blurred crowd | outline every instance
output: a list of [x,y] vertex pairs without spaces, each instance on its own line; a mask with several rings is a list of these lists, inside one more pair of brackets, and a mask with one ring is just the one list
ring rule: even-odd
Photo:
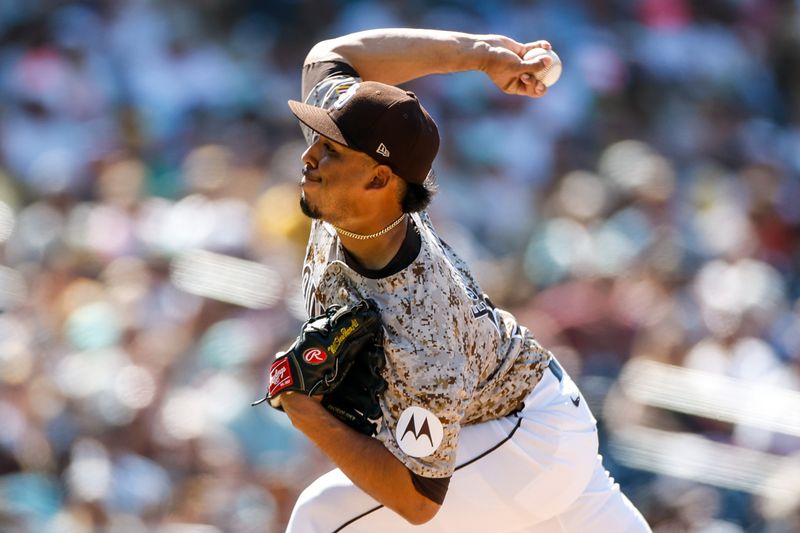
[[285,101],[299,96],[301,63],[316,41],[367,28],[409,26],[504,34],[521,41],[548,39],[565,63],[562,79],[540,100],[504,96],[479,73],[433,76],[410,83],[439,124],[444,140],[435,166],[439,190],[430,213],[445,239],[464,255],[496,304],[514,311],[580,382],[599,419],[606,465],[658,532],[800,532],[800,487],[778,507],[753,488],[706,482],[627,461],[623,450],[608,445],[615,429],[630,424],[689,434],[797,465],[800,455],[798,412],[786,413],[787,432],[716,420],[637,403],[619,392],[619,375],[630,361],[643,359],[731,378],[734,384],[800,392],[800,3],[795,0],[609,0],[605,1],[321,0],[228,1],[224,0],[0,0],[0,530],[12,532],[265,532],[282,530],[298,492],[331,464],[275,410],[248,405],[263,395],[268,361],[295,336],[303,317],[299,276],[308,224],[296,207],[302,137]]

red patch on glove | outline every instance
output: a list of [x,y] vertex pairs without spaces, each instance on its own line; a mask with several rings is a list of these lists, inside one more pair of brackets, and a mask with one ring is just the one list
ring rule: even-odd
[[272,397],[282,390],[292,385],[293,381],[290,368],[290,361],[286,358],[282,358],[274,361],[270,368],[269,387],[269,396]]

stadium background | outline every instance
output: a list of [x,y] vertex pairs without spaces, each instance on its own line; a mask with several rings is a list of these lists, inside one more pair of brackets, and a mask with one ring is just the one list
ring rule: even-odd
[[479,73],[434,76],[410,84],[439,123],[444,142],[436,166],[440,189],[431,214],[444,235],[473,265],[494,303],[514,310],[579,380],[600,421],[605,463],[658,532],[800,532],[800,34],[800,2],[788,0],[394,1],[285,0],[281,1],[169,0],[82,1],[0,0],[0,531],[243,532],[281,531],[298,490],[330,465],[278,412],[248,405],[262,394],[268,360],[295,335],[302,318],[298,279],[307,224],[296,207],[301,135],[284,102],[299,93],[299,69],[306,51],[318,40],[361,29],[402,25],[505,34],[522,41],[549,39],[566,64],[562,80],[540,101],[502,95]]

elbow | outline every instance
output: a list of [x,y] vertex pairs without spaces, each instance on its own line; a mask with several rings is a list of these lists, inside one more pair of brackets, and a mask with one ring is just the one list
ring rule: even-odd
[[306,56],[304,64],[308,65],[316,62],[330,60],[344,60],[344,57],[336,50],[341,41],[340,37],[334,39],[324,40],[319,42],[313,46]]
[[433,519],[438,512],[441,506],[421,495],[416,502],[402,510],[401,514],[404,519],[412,525],[421,525],[426,523]]

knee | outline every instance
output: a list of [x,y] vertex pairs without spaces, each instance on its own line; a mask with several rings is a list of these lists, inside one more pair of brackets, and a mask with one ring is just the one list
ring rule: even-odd
[[335,475],[325,475],[314,482],[301,493],[292,511],[287,531],[293,533],[328,533],[361,512],[366,495],[358,489],[348,480],[336,472]]
[[322,522],[323,518],[321,509],[323,505],[319,496],[321,492],[312,490],[313,485],[305,489],[300,495],[292,511],[287,529],[287,533],[313,533],[323,531]]

